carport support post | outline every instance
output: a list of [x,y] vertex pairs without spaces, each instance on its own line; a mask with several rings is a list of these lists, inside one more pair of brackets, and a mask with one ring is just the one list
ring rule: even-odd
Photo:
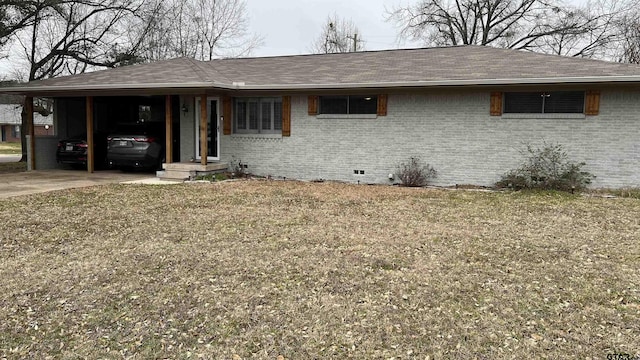
[[35,138],[34,115],[34,110],[33,97],[25,97],[25,106],[27,129],[27,133],[29,136],[30,141],[28,143],[28,156],[29,166],[30,170],[36,170],[35,145]]
[[88,173],[93,173],[95,165],[94,160],[94,139],[93,102],[93,96],[86,96],[86,118],[87,140],[87,169]]
[[173,161],[172,157],[173,149],[173,145],[172,147],[173,142],[172,123],[172,106],[171,95],[166,95],[165,102],[165,109],[166,131],[166,148],[165,163],[172,163]]
[[201,96],[200,107],[200,146],[201,164],[206,166],[207,164],[208,147],[207,140],[208,131],[207,126],[207,94]]

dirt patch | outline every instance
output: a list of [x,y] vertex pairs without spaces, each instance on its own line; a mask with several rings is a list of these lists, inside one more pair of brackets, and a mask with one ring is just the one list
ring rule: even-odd
[[13,173],[22,172],[26,171],[27,166],[26,162],[0,162],[0,174],[5,173]]

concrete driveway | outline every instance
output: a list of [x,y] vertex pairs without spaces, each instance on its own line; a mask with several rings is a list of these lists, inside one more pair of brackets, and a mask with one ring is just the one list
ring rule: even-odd
[[[0,199],[16,196],[41,193],[58,190],[91,186],[116,183],[134,182],[151,184],[159,182],[154,174],[142,173],[124,173],[116,170],[100,171],[90,174],[85,171],[63,170],[45,170],[38,171],[15,173],[6,173],[0,174]],[[164,184],[170,184],[169,181]]]

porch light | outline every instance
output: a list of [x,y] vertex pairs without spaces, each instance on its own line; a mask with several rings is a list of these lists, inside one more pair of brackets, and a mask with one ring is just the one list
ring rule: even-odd
[[188,108],[184,102],[181,109],[182,111],[182,112],[186,114],[187,112],[188,114]]

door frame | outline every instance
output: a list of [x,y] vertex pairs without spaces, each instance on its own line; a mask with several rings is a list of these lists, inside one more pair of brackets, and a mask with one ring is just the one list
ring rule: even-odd
[[[195,159],[201,160],[201,156],[200,151],[201,151],[200,142],[200,111],[201,107],[200,105],[201,97],[195,97],[194,105],[195,109],[195,119],[194,117],[195,125]],[[207,156],[207,160],[216,161],[220,160],[220,150],[221,146],[220,142],[220,97],[216,96],[208,96],[206,99],[207,103],[210,103],[210,101],[215,100],[216,102],[216,131],[217,135],[216,136],[217,140],[216,144],[217,146],[216,157]],[[207,114],[207,118],[210,119],[210,114]],[[207,106],[208,110],[210,108]]]

